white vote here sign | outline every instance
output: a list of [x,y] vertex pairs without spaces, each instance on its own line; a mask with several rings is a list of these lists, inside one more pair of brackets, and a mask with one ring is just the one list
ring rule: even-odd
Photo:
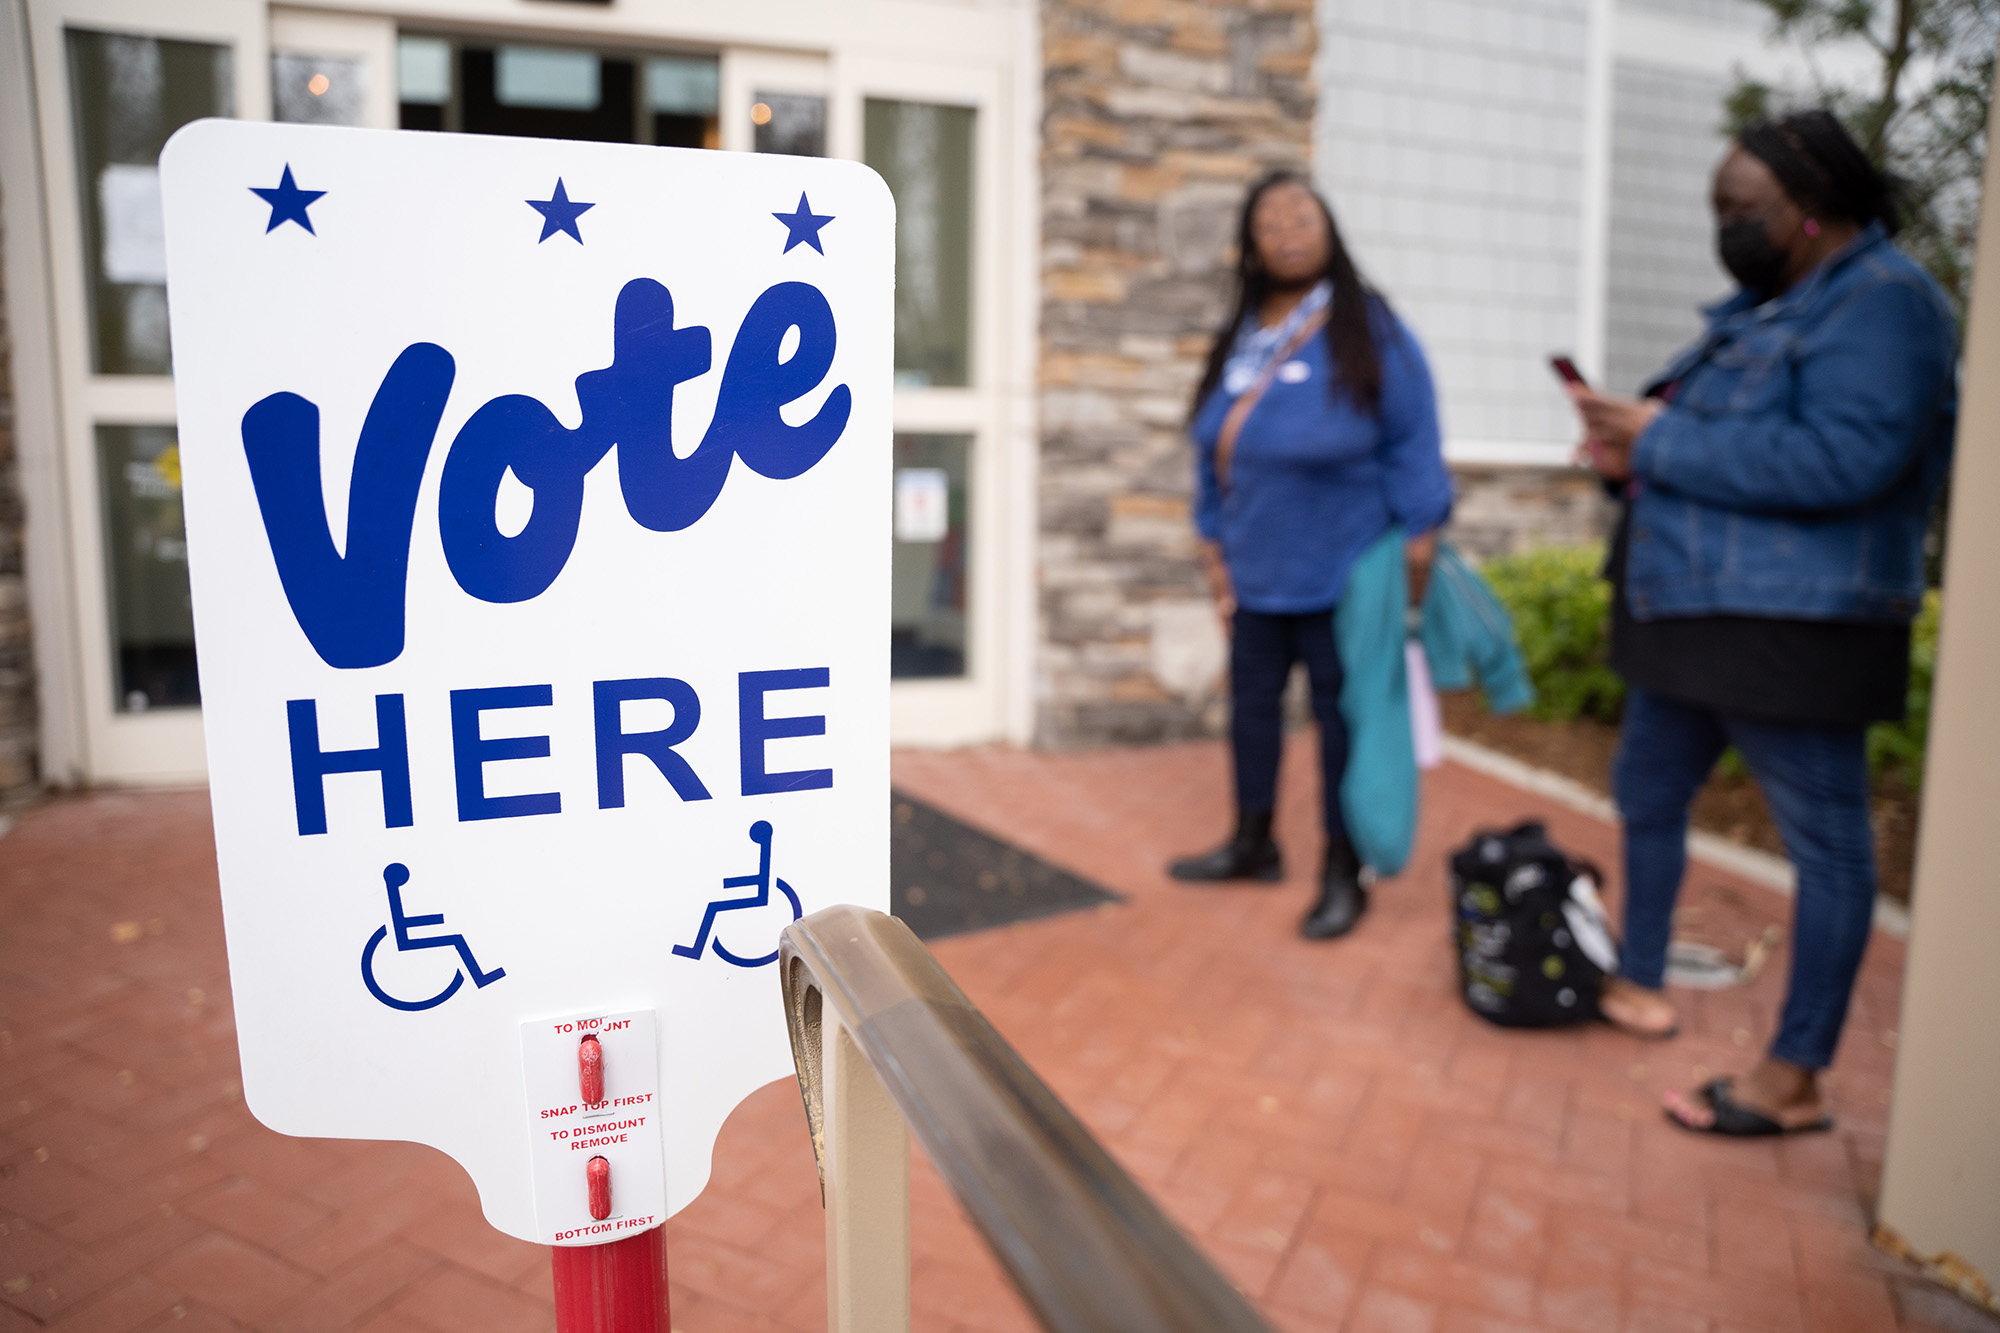
[[177,133],[161,163],[185,507],[214,817],[246,1098],[261,1121],[288,1134],[420,1140],[448,1152],[471,1172],[492,1224],[525,1239],[584,1244],[662,1220],[702,1190],[717,1129],[746,1093],[791,1069],[773,967],[779,931],[800,914],[841,902],[887,908],[887,721],[893,207],[880,178],[855,163],[641,147],[206,121]]

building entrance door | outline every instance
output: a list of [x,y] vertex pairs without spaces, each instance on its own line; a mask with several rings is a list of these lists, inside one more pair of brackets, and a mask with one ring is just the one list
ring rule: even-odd
[[41,233],[30,246],[15,227],[7,242],[7,288],[49,294],[14,337],[47,357],[48,409],[20,426],[45,777],[58,783],[199,781],[205,766],[181,510],[157,169],[159,149],[182,124],[207,115],[859,158],[884,175],[898,203],[895,427],[885,512],[893,524],[893,718],[899,742],[956,743],[1027,736],[1034,629],[1032,585],[1032,289],[1033,124],[1019,113],[1033,46],[1012,15],[937,4],[936,51],[912,49],[898,7],[858,0],[811,17],[783,8],[789,50],[765,46],[779,12],[760,0],[680,26],[653,21],[501,23],[502,0],[469,0],[459,30],[438,29],[429,8],[397,0],[360,12],[243,0],[19,0],[19,32],[0,42],[0,79],[19,69],[20,105],[34,107],[6,204],[16,208],[27,179]]
[[66,679],[42,681],[42,707],[62,709],[72,753],[44,756],[53,776],[158,780],[200,777],[202,750],[168,338],[164,253],[157,162],[161,147],[179,126],[204,116],[265,116],[270,102],[267,9],[247,0],[190,0],[167,7],[141,0],[31,0],[27,7],[41,142],[57,372],[62,408],[56,463],[63,479],[59,541],[40,548],[66,563],[71,593],[57,617],[38,613],[37,635],[63,635],[73,667]]

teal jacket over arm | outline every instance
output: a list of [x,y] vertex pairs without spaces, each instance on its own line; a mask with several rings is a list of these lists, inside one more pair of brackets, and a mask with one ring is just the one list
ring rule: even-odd
[[[1352,566],[1346,592],[1335,614],[1334,630],[1345,674],[1339,707],[1349,730],[1349,755],[1340,794],[1343,819],[1360,860],[1383,876],[1398,873],[1408,861],[1417,826],[1419,782],[1410,718],[1405,656],[1407,584],[1403,531],[1393,527],[1361,553]],[[1509,714],[1533,704],[1534,694],[1509,615],[1484,582],[1450,547],[1441,544],[1434,560],[1422,608],[1421,639],[1433,681],[1439,689],[1464,689],[1477,677],[1492,711]]]

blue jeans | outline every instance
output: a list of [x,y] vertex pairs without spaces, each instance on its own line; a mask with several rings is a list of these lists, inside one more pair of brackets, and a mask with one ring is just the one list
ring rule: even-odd
[[1765,794],[1798,876],[1788,991],[1771,1055],[1812,1071],[1831,1064],[1872,922],[1876,886],[1864,728],[1768,723],[1682,704],[1636,689],[1628,692],[1614,779],[1616,800],[1624,823],[1626,894],[1621,973],[1639,986],[1662,986],[1674,904],[1683,878],[1689,806],[1726,746],[1736,745]]
[[1293,665],[1302,660],[1307,667],[1312,709],[1319,726],[1325,828],[1330,842],[1344,843],[1347,839],[1338,793],[1348,756],[1348,733],[1338,706],[1344,675],[1334,635],[1332,610],[1303,614],[1266,614],[1238,608],[1234,615],[1230,649],[1231,733],[1238,811],[1274,811],[1283,742],[1282,695]]

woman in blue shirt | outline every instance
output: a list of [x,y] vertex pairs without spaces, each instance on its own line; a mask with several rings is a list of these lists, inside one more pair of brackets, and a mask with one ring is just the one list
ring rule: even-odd
[[1685,1128],[1734,1136],[1829,1128],[1819,1075],[1832,1061],[1871,924],[1875,892],[1866,726],[1904,714],[1912,618],[1924,595],[1924,532],[1950,455],[1955,417],[1956,320],[1942,293],[1919,266],[1890,243],[1898,222],[1894,189],[1829,112],[1812,110],[1745,128],[1717,170],[1712,191],[1719,256],[1742,290],[1707,311],[1707,331],[1636,400],[1574,390],[1593,465],[1627,497],[1613,552],[1612,662],[1629,684],[1614,786],[1625,829],[1625,932],[1620,976],[1607,983],[1600,1006],[1611,1021],[1643,1035],[1671,1036],[1679,1018],[1662,985],[1691,802],[1726,746],[1736,746],[1762,786],[1798,875],[1789,989],[1769,1053],[1745,1075],[1667,1096],[1666,1112]]
[[1437,530],[1450,514],[1453,488],[1442,458],[1435,395],[1423,350],[1380,295],[1362,283],[1325,202],[1299,177],[1278,173],[1259,182],[1248,195],[1240,221],[1237,300],[1215,339],[1193,406],[1190,431],[1195,448],[1196,522],[1211,590],[1230,635],[1231,734],[1237,810],[1236,833],[1215,851],[1173,862],[1169,873],[1188,882],[1278,881],[1284,872],[1272,829],[1282,738],[1281,696],[1293,664],[1305,663],[1321,739],[1322,802],[1327,841],[1318,900],[1300,927],[1307,938],[1334,938],[1350,931],[1368,906],[1361,867],[1344,828],[1338,797],[1349,745],[1339,706],[1343,675],[1332,618],[1357,555],[1394,526],[1407,534],[1413,605],[1419,602]]

